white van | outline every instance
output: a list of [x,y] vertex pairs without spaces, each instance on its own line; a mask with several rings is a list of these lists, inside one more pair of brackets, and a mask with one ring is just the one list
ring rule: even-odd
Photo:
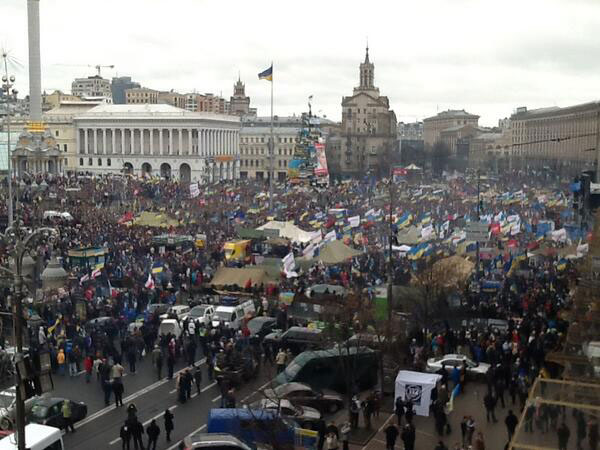
[[187,315],[188,315],[190,311],[190,307],[187,305],[175,305],[170,307],[166,313],[161,315],[160,317],[161,319],[165,319],[170,318],[168,317],[174,315],[176,316],[178,320],[184,320]]
[[[25,444],[27,449],[34,450],[64,450],[61,431],[57,428],[38,424],[30,424],[25,426]],[[18,448],[16,441],[16,432],[0,440],[0,450],[17,450]]]
[[216,308],[212,317],[212,323],[213,327],[218,327],[220,322],[223,321],[225,326],[232,329],[237,330],[241,328],[242,320],[245,316],[252,317],[255,315],[255,307],[252,299],[235,306],[219,306]]
[[170,333],[174,335],[176,339],[181,335],[182,329],[177,319],[166,319],[162,320],[159,326],[158,333],[159,336],[166,335]]

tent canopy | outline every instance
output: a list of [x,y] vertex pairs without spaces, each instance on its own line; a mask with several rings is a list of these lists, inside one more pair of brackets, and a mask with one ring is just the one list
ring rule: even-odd
[[306,243],[312,240],[320,231],[316,232],[308,232],[301,229],[291,222],[276,221],[272,220],[257,228],[257,230],[279,230],[279,237],[290,239],[295,242]]
[[420,242],[421,232],[421,227],[411,226],[403,231],[397,233],[397,239],[399,244],[414,245]]
[[159,228],[164,228],[175,227],[179,226],[179,222],[175,219],[171,218],[166,214],[144,211],[133,220],[133,225],[144,226]]
[[417,171],[422,169],[420,168],[413,163],[408,166],[405,167],[406,170],[412,170]]
[[221,286],[236,285],[242,288],[244,288],[250,279],[252,286],[260,285],[261,283],[266,285],[272,279],[264,268],[230,268],[222,267],[217,270],[211,283],[212,286]]
[[336,240],[326,244],[323,246],[317,259],[326,264],[338,264],[344,262],[349,259],[362,253],[361,251],[355,250],[344,244],[342,241]]

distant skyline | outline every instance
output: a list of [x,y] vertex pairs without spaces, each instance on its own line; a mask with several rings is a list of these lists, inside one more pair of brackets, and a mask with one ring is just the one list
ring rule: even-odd
[[[531,108],[569,105],[597,100],[600,45],[600,0],[507,0],[501,3],[484,0],[424,0],[417,2],[305,0],[300,6],[273,0],[240,1],[230,0],[132,0],[122,1],[41,0],[42,87],[48,92],[59,89],[70,93],[72,79],[95,74],[94,64],[115,64],[115,70],[103,69],[103,77],[128,76],[146,87],[163,90],[208,92],[230,98],[239,73],[258,115],[269,115],[269,82],[258,80],[257,74],[274,62],[275,114],[282,116],[306,111],[308,95],[313,95],[313,111],[334,120],[341,120],[341,101],[358,83],[359,64],[363,59],[368,38],[370,59],[375,65],[375,85],[388,97],[399,121],[421,120],[447,109],[463,109],[481,116],[480,125],[493,126],[520,106]],[[23,65],[8,68],[17,78],[17,87],[24,96],[28,91],[26,0],[1,0],[0,46]]]

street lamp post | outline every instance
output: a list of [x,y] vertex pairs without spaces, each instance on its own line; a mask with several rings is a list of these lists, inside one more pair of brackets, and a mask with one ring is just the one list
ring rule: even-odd
[[7,205],[8,221],[8,227],[12,226],[13,222],[13,208],[12,185],[11,157],[10,126],[10,119],[11,115],[10,108],[10,102],[16,100],[18,92],[17,90],[13,88],[15,80],[15,76],[9,76],[8,71],[7,60],[8,56],[5,51],[2,55],[4,66],[4,74],[2,77],[2,90],[3,96],[6,100],[7,114],[6,113],[7,131],[7,170],[8,192],[8,201]]
[[23,381],[26,375],[19,372],[20,363],[24,360],[23,351],[23,306],[22,308],[24,277],[23,264],[25,257],[35,250],[35,246],[41,239],[47,239],[56,233],[56,229],[45,227],[40,228],[28,234],[26,230],[22,228],[19,220],[15,220],[12,226],[8,227],[5,233],[0,235],[0,239],[6,244],[13,246],[14,271],[4,267],[0,266],[0,270],[12,276],[14,285],[14,298],[11,305],[13,316],[16,351],[15,355],[16,377],[16,424],[17,446],[18,450],[26,450],[25,435],[25,387]]

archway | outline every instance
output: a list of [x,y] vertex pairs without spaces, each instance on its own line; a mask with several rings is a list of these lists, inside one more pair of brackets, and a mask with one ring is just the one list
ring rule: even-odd
[[179,169],[180,179],[180,181],[188,183],[191,181],[191,170],[190,166],[186,163],[182,163]]
[[160,167],[160,175],[162,178],[169,179],[171,178],[171,168],[170,164],[166,163],[162,163]]
[[132,174],[133,172],[133,166],[131,163],[127,162],[123,164],[123,172],[126,174]]
[[146,162],[142,164],[141,170],[142,176],[151,176],[152,172],[152,167],[150,163]]

